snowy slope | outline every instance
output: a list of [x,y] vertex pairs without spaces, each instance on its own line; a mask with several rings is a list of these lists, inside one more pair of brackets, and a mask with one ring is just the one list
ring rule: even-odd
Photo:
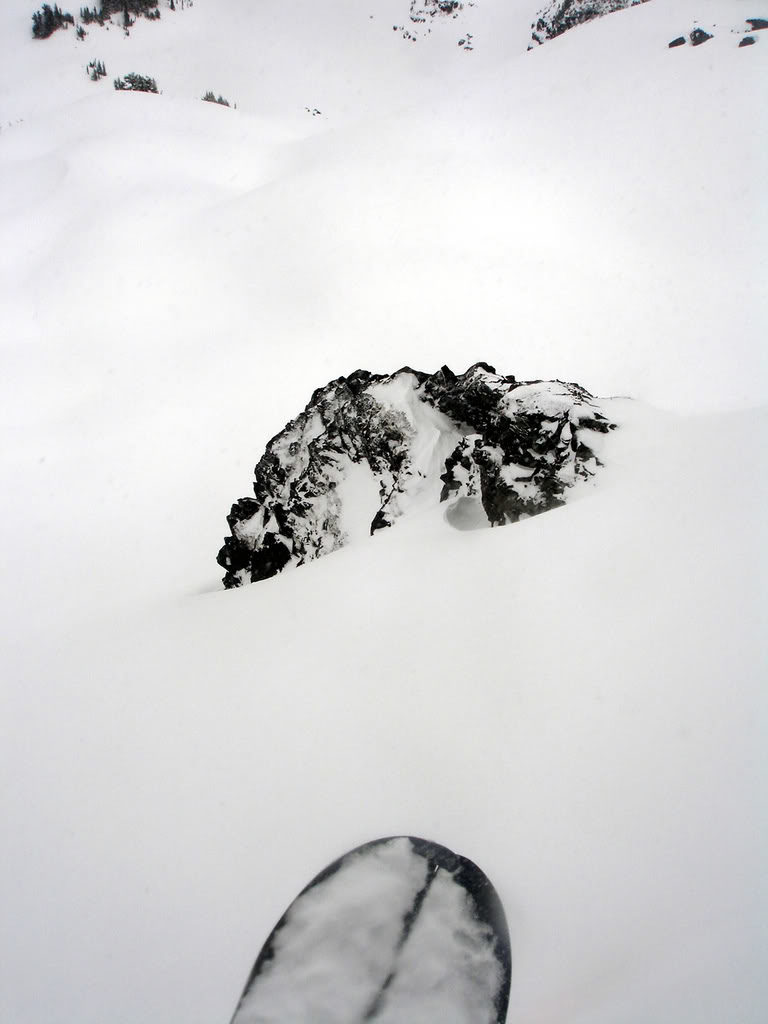
[[[408,20],[404,1],[271,4],[202,0],[155,23],[33,41],[28,3],[8,0],[0,11],[0,289],[3,611],[0,771],[3,817],[0,1018],[18,1024],[226,1021],[260,945],[291,900],[319,869],[349,848],[384,834],[426,835],[477,861],[499,891],[509,917],[514,958],[510,1022],[757,1024],[765,1018],[764,770],[765,456],[766,122],[756,113],[767,86],[768,35],[739,50],[743,19],[767,13],[747,0],[655,0],[574,29],[526,54],[536,3],[483,1],[414,43],[391,28]],[[224,594],[215,562],[231,497],[248,487],[255,457],[316,387],[355,368],[466,366],[483,358],[522,378],[574,379],[598,395],[633,395],[604,403],[621,427],[611,436],[599,488],[581,501],[506,529],[459,533],[434,510],[290,575]],[[156,77],[162,96],[115,93],[111,77],[133,70]],[[698,24],[715,32],[706,45],[668,50],[667,43]],[[199,102],[206,88],[225,94],[238,110]],[[90,83],[84,65],[102,58],[108,79]],[[471,53],[457,46],[457,28],[474,33]]]
[[[356,842],[397,830],[437,836],[480,863],[500,891],[510,923],[514,961],[510,1020],[671,1021],[722,1022],[738,1005],[740,1021],[761,1021],[765,1007],[762,966],[765,910],[758,893],[766,851],[761,825],[764,712],[758,657],[763,647],[765,485],[751,473],[765,442],[765,418],[752,413],[681,421],[622,403],[624,428],[614,435],[613,481],[600,495],[504,530],[461,533],[428,521],[393,531],[285,576],[229,594],[182,596],[115,618],[106,607],[85,628],[70,619],[9,650],[13,727],[2,741],[12,787],[5,800],[12,825],[3,926],[8,929],[4,1017],[13,1020],[225,1020],[265,936],[292,898],[316,871]],[[739,483],[739,500],[722,501],[724,466]]]

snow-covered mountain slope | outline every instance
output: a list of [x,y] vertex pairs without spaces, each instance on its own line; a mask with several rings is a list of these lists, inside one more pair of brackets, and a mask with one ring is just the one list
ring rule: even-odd
[[[585,380],[596,394],[631,392],[669,406],[702,409],[760,402],[765,391],[761,318],[765,286],[761,183],[768,175],[765,121],[744,118],[764,89],[765,47],[738,48],[739,36],[724,31],[703,47],[667,50],[668,42],[700,21],[736,23],[755,13],[753,5],[654,1],[575,28],[529,54],[501,29],[468,55],[433,38],[410,48],[389,29],[368,50],[368,22],[331,63],[328,38],[302,6],[247,5],[281,20],[264,60],[283,93],[244,68],[234,84],[205,64],[234,36],[224,67],[241,60],[253,67],[255,27],[244,33],[202,1],[155,23],[138,22],[130,36],[93,29],[81,44],[70,31],[40,42],[24,38],[28,23],[3,17],[22,39],[3,66],[3,120],[27,119],[3,132],[4,269],[2,299],[8,337],[35,336],[38,351],[62,324],[90,350],[132,351],[141,390],[149,384],[137,350],[148,344],[147,369],[164,361],[152,339],[171,334],[220,355],[211,385],[229,387],[231,359],[220,346],[225,335],[237,351],[237,371],[258,382],[260,361],[249,363],[256,339],[267,340],[281,366],[292,366],[295,389],[275,415],[237,420],[271,435],[319,384],[356,367],[409,366],[466,365],[480,356],[525,378]],[[110,78],[133,70],[156,77],[163,96],[115,94]],[[239,104],[237,112],[197,100],[208,88]],[[104,59],[109,77],[93,84],[84,73],[87,60]],[[299,47],[292,75],[284,73],[290,42]],[[309,83],[326,80],[334,95],[316,95]]]
[[[764,744],[765,475],[757,474],[767,437],[763,412],[679,419],[627,401],[614,403],[613,459],[595,496],[505,529],[459,532],[427,515],[274,580],[232,591],[164,598],[159,585],[128,612],[95,584],[85,548],[55,622],[49,622],[55,587],[37,594],[37,616],[24,616],[9,599],[3,748],[6,816],[3,1017],[15,1021],[227,1020],[255,955],[290,900],[327,862],[358,843],[394,830],[437,838],[480,864],[500,893],[510,925],[514,963],[509,1021],[692,1021],[719,1024],[738,1009],[739,1019],[759,1024],[766,1006],[763,974]],[[148,519],[130,533],[131,551],[117,551],[119,569],[153,529]],[[67,563],[51,546],[47,556],[61,573]],[[87,621],[77,617],[87,596]]]
[[[515,962],[509,1021],[608,1024],[760,1022],[765,1018],[764,778],[765,458],[766,125],[758,106],[765,93],[768,35],[740,49],[747,20],[767,12],[751,0],[655,0],[576,27],[526,54],[537,3],[481,0],[412,41],[392,29],[410,18],[406,0],[271,3],[200,0],[155,22],[33,41],[27,0],[0,5],[0,386],[3,606],[0,766],[3,817],[0,1018],[18,1024],[225,1022],[255,955],[286,906],[317,871],[346,850],[383,834],[423,835],[472,857],[488,873],[508,911]],[[481,357],[522,379],[578,380],[600,396],[615,423],[596,489],[575,503],[501,530],[455,531],[430,509],[297,572],[225,594],[215,560],[231,498],[248,488],[255,456],[316,388],[357,368],[468,366]],[[157,78],[159,96],[115,92],[111,78],[133,71]],[[714,35],[704,46],[667,46],[699,26]],[[104,61],[108,77],[90,82],[88,61]],[[199,101],[210,88],[238,109]]]

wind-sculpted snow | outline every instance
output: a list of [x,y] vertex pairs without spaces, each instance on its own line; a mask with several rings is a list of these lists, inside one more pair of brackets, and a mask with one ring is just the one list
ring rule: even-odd
[[316,1024],[356,1024],[374,1020],[382,1024],[498,1024],[506,1019],[510,980],[509,934],[501,902],[489,880],[475,864],[444,847],[420,838],[401,836],[370,842],[330,865],[293,902],[268,939],[254,967],[231,1024]]
[[225,571],[224,584],[229,588],[271,577],[289,565],[299,565],[340,548],[348,541],[389,526],[413,508],[446,501],[446,520],[458,528],[505,525],[564,504],[566,489],[593,476],[600,464],[591,439],[614,428],[589,393],[579,385],[557,381],[518,382],[513,376],[500,376],[490,365],[478,362],[458,377],[446,365],[432,375],[405,367],[388,376],[360,370],[316,390],[304,411],[271,440],[255,469],[254,497],[237,500],[227,518],[231,531],[217,557]]
[[538,12],[537,20],[532,26],[532,39],[534,43],[540,44],[561,34],[571,28],[598,17],[644,3],[649,0],[552,0]]

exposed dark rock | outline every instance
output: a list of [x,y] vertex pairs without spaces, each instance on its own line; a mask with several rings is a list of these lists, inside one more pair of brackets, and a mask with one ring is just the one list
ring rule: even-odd
[[689,37],[692,45],[697,46],[702,44],[712,38],[714,37],[711,34],[700,28],[696,28],[690,33]]
[[[713,32],[710,32],[700,27],[695,27],[690,33],[688,38],[693,46],[698,46],[713,38]],[[750,18],[745,20],[752,31],[768,28],[768,20],[761,18]],[[739,48],[747,46],[753,45],[758,41],[753,35],[745,35],[738,44]],[[672,41],[668,44],[670,48],[682,45],[686,42],[685,37],[681,36]],[[730,30],[735,33],[740,31],[740,27],[735,27]],[[710,26],[714,30],[714,26]]]
[[556,37],[571,28],[599,17],[647,2],[647,0],[553,0],[538,12],[537,20],[532,26],[532,41],[537,44],[541,44],[548,40]]
[[[455,20],[459,18],[466,7],[470,8],[475,6],[475,0],[410,0],[409,11],[409,25],[393,25],[393,30],[399,32],[405,40],[416,42],[419,38],[423,39],[431,33],[430,23],[437,19],[442,20],[451,19]],[[470,35],[465,33],[464,41],[461,45],[466,49],[471,50]]]
[[[464,7],[464,3],[459,0],[411,0],[409,16],[412,22],[419,23],[426,21],[426,17],[445,16],[456,16]],[[469,6],[474,6],[470,1]]]
[[578,480],[591,478],[600,464],[589,440],[613,428],[590,394],[578,385],[554,381],[517,382],[513,376],[501,376],[487,363],[477,363],[459,377],[445,366],[432,375],[405,367],[390,376],[359,370],[316,390],[304,411],[269,442],[255,469],[254,496],[236,501],[227,519],[231,532],[218,555],[227,588],[271,577],[290,564],[299,565],[341,547],[350,537],[363,536],[389,526],[415,504],[448,502],[448,522],[494,526],[513,522],[563,504],[565,491]]

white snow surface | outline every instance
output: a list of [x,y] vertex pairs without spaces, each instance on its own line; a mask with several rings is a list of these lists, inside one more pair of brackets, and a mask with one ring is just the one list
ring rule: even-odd
[[[739,50],[745,17],[768,16],[753,0],[656,0],[584,25],[526,54],[536,2],[483,0],[412,43],[391,27],[407,23],[406,0],[202,1],[123,34],[116,26],[31,40],[32,1],[6,0],[0,8],[0,387],[2,530],[0,1018],[10,1024],[201,1024],[227,1020],[259,948],[292,899],[318,870],[349,848],[386,834],[424,835],[476,861],[500,892],[511,928],[513,964],[509,1019],[517,1024],[761,1024],[766,1018],[766,555],[766,229],[768,32]],[[454,531],[434,508],[294,573],[224,594],[215,562],[231,497],[247,492],[256,457],[317,386],[354,369],[465,367],[481,358],[520,378],[576,380],[598,396],[615,422],[597,488],[565,507],[505,529]],[[111,79],[132,70],[157,78],[161,96],[114,92]],[[715,34],[705,45],[668,50],[666,43],[698,24]],[[93,84],[84,72],[89,59],[104,60],[109,77]],[[226,96],[238,109],[199,102],[207,88]],[[472,53],[457,46],[457,31],[474,33]]]
[[373,385],[368,393],[385,408],[394,410],[404,416],[413,434],[408,453],[414,478],[403,494],[394,499],[393,512],[401,513],[436,503],[442,488],[440,476],[445,470],[445,463],[463,436],[452,420],[417,395],[418,381],[411,375],[403,375],[398,378]]

